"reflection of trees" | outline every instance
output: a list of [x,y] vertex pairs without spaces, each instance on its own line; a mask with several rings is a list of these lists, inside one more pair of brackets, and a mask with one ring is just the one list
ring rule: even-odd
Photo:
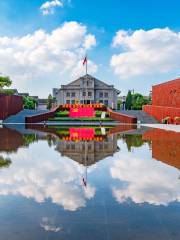
[[3,158],[3,156],[0,156],[0,168],[6,168],[10,166],[11,162],[12,161],[8,158]]
[[142,135],[122,135],[122,138],[126,143],[128,151],[131,152],[131,148],[134,147],[141,147],[144,143],[143,138],[142,140]]
[[39,140],[38,139],[38,138],[36,134],[29,134],[27,135],[23,135],[23,146],[27,147],[32,143]]

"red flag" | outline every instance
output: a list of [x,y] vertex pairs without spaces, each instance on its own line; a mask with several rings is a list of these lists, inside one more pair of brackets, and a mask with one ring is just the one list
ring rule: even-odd
[[85,57],[83,61],[83,65],[87,64],[87,57]]

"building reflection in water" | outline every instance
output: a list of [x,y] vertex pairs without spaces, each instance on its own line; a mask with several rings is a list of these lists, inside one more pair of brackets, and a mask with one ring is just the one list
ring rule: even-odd
[[110,156],[114,156],[112,155],[119,150],[119,149],[117,145],[117,135],[109,135],[104,138],[100,141],[95,140],[85,141],[87,140],[72,141],[74,140],[66,141],[59,141],[57,144],[56,150],[62,154],[62,156],[66,156],[70,158],[75,161],[88,166],[92,165],[99,161],[104,159],[105,158]]

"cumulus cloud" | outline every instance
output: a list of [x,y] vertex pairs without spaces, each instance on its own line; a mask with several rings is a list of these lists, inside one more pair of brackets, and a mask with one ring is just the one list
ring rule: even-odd
[[84,44],[84,48],[86,49],[90,49],[94,46],[96,46],[96,39],[94,35],[90,34],[88,34],[85,38]]
[[[84,172],[84,167],[73,161],[67,158],[62,158],[54,149],[47,146],[47,142],[38,142],[38,144],[34,144],[29,147],[29,149],[19,149],[16,154],[11,154],[10,156],[13,162],[10,168],[1,171],[0,178],[0,195],[19,195],[27,198],[31,198],[40,204],[50,198],[52,202],[61,206],[66,210],[73,211],[86,206],[86,201],[94,197],[96,189],[88,183],[86,188],[83,186],[82,179]],[[53,231],[60,228],[53,228],[47,221],[43,221],[41,226],[45,229]],[[46,148],[46,152],[42,150]]]
[[180,201],[180,189],[179,170],[176,169],[153,159],[140,157],[131,153],[125,154],[120,154],[118,159],[114,163],[110,170],[111,175],[113,179],[119,180],[119,184],[113,187],[112,188],[112,192],[117,201],[121,203],[129,199],[138,204],[145,203],[156,205],[163,205],[165,206],[174,201]]
[[53,14],[56,7],[63,7],[63,2],[59,0],[53,0],[51,1],[47,1],[42,4],[40,8],[40,11],[41,9],[43,15],[46,15]]
[[129,31],[119,30],[116,34],[113,40],[112,46],[118,49],[119,53],[117,53],[112,56],[110,64],[115,73],[121,78],[129,78],[129,77],[149,75],[159,73],[167,73],[179,69],[180,47],[180,32],[175,32],[167,28],[160,29],[156,29],[148,30],[149,31],[141,30],[137,30],[133,32]]
[[[86,26],[76,22],[66,22],[59,27],[48,33],[43,30],[39,30],[31,34],[20,37],[0,37],[0,60],[1,72],[8,75],[13,79],[14,85],[18,88],[29,88],[32,92],[32,83],[34,83],[33,94],[37,94],[42,91],[42,84],[43,86],[43,92],[47,94],[47,92],[51,91],[52,87],[57,87],[52,84],[59,82],[60,86],[60,79],[65,79],[68,74],[70,80],[74,80],[73,78],[77,75],[76,71],[82,61],[87,50],[91,49],[96,44],[95,36],[88,33]],[[97,69],[97,65],[90,60],[89,69],[89,73],[94,73]],[[82,69],[77,73],[83,75],[83,69]]]

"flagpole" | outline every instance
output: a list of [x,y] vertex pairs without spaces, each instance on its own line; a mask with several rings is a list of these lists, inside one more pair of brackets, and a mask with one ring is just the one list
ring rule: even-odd
[[87,74],[87,63],[88,65],[87,53],[86,55],[86,76]]

